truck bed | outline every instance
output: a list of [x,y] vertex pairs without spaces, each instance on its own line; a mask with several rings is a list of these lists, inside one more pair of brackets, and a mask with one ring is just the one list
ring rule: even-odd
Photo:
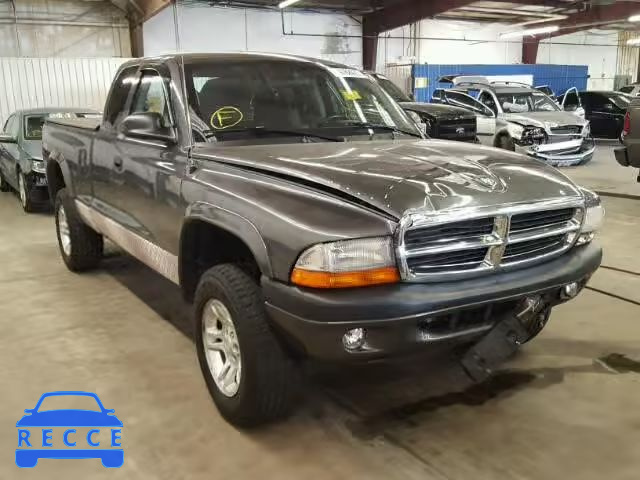
[[101,118],[53,118],[45,120],[47,124],[48,123],[66,126],[88,130],[97,130],[101,122]]

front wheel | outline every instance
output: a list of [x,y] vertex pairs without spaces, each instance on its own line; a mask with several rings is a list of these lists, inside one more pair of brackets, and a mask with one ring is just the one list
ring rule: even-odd
[[551,308],[547,308],[536,315],[529,319],[525,322],[523,322],[523,326],[529,335],[523,343],[526,343],[530,341],[540,334],[548,322],[550,317],[551,312]]
[[511,151],[515,151],[515,144],[513,140],[510,136],[506,135],[503,135],[499,138],[498,142],[498,146],[499,148]]
[[30,194],[30,190],[28,187],[28,183],[26,178],[22,172],[18,172],[18,191],[20,200],[22,207],[25,212],[30,213],[34,212],[35,208],[33,200]]
[[103,255],[103,237],[90,227],[84,223],[77,211],[74,201],[67,193],[66,189],[62,189],[56,194],[55,207],[55,219],[58,242],[61,255],[66,266],[72,271],[76,272],[88,270],[96,267]]
[[195,299],[196,347],[200,366],[210,393],[222,416],[236,426],[251,427],[283,417],[289,413],[292,408],[297,388],[298,371],[292,359],[286,354],[269,326],[260,288],[252,278],[235,265],[223,264],[211,268],[204,273],[197,288]]

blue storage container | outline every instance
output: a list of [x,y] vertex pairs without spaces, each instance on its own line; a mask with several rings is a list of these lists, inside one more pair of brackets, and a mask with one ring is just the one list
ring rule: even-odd
[[[412,83],[414,87],[414,94],[417,101],[429,102],[436,88],[449,88],[451,84],[439,83],[438,79],[445,75],[453,75],[457,74],[491,76],[528,75],[533,75],[533,85],[549,85],[556,94],[560,95],[573,86],[581,90],[585,90],[587,86],[588,74],[588,66],[580,65],[523,64],[511,65],[454,65],[432,64],[414,64],[412,68]],[[426,84],[425,87],[415,88],[416,79],[427,79],[418,81],[418,84]]]

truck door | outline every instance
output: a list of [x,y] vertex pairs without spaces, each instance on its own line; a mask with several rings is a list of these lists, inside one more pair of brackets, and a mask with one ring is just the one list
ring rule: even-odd
[[126,109],[133,94],[133,87],[138,79],[138,66],[131,66],[119,72],[112,85],[106,105],[102,125],[95,135],[90,160],[90,170],[91,188],[94,207],[103,214],[119,222],[124,220],[118,216],[113,203],[115,196],[112,181],[111,171],[122,159],[125,154],[118,143],[118,134],[117,129],[126,114]]
[[176,217],[179,210],[181,179],[186,168],[186,156],[177,143],[176,127],[170,101],[170,77],[168,71],[163,71],[164,66],[143,67],[138,80],[135,84],[127,115],[146,114],[151,113],[160,115],[162,129],[174,132],[173,140],[139,136],[134,132],[118,126],[110,175],[107,201],[121,221],[139,235],[153,242],[160,247],[173,253],[176,248],[180,222]]

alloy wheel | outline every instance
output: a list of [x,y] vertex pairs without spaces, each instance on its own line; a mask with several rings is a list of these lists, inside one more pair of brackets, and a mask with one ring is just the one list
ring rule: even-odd
[[239,389],[241,379],[242,367],[240,348],[235,327],[229,311],[221,301],[214,299],[207,301],[202,313],[202,340],[205,354],[210,373],[219,391],[228,398],[236,395]]
[[19,192],[20,200],[22,205],[26,210],[27,202],[27,195],[25,181],[24,176],[21,172],[19,175],[18,181],[19,185]]
[[66,213],[63,206],[60,206],[58,210],[57,219],[59,236],[62,249],[64,253],[67,257],[71,255],[71,240],[69,227],[67,218]]

